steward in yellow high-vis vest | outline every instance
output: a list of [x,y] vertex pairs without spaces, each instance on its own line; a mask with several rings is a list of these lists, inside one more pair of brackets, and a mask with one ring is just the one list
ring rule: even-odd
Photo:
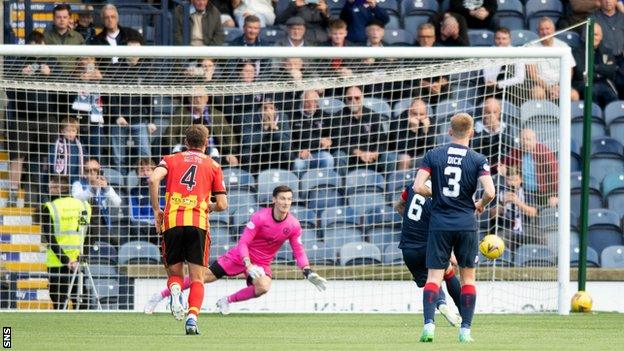
[[[91,208],[88,202],[79,200],[72,197],[62,197],[43,204],[49,213],[51,234],[54,238],[61,251],[60,252],[51,247],[47,248],[46,261],[47,267],[60,267],[72,261],[77,261],[79,256],[82,252],[82,248],[85,238],[87,227],[90,222],[91,214]],[[65,259],[61,256],[66,256],[68,261],[64,263]]]

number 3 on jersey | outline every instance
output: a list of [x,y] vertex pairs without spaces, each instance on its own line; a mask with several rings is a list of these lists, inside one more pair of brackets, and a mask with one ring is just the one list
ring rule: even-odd
[[182,177],[180,181],[180,183],[185,185],[187,186],[187,190],[191,191],[195,186],[196,185],[195,176],[196,178],[197,165],[193,164],[187,170]]
[[448,187],[443,187],[443,195],[449,197],[458,197],[460,193],[460,186],[459,182],[461,179],[462,172],[461,168],[453,166],[447,166],[444,170],[444,175],[449,176],[448,181]]
[[421,195],[415,193],[410,204],[407,215],[408,215],[408,218],[414,221],[418,221],[421,219],[422,211],[422,207],[425,203],[426,199]]

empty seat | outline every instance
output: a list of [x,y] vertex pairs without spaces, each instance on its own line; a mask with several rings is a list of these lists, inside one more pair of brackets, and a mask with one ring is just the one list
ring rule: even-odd
[[551,101],[545,100],[529,100],[522,104],[520,111],[520,115],[522,123],[527,123],[531,120],[537,118],[543,118],[550,117],[554,119],[559,117],[559,107]]
[[603,268],[624,268],[624,246],[620,245],[618,246],[611,246],[607,247],[602,251],[601,256],[601,262]]
[[235,191],[229,191],[227,195],[228,201],[228,208],[227,210],[229,214],[233,214],[235,212],[240,208],[257,207],[257,203],[255,194],[249,191],[243,190],[237,190]]
[[393,46],[411,46],[414,42],[414,38],[413,34],[405,30],[401,29],[385,29],[383,41],[386,45]]
[[603,249],[609,246],[616,245],[622,245],[622,229],[620,219],[616,212],[606,209],[594,209],[589,210],[588,219],[589,232],[588,235],[588,245],[595,249],[598,252],[602,252]]
[[309,242],[304,242],[304,248],[305,246],[307,256],[311,264],[316,265],[333,265],[336,261],[336,252],[334,248],[328,248],[327,244],[323,242],[315,241]]
[[422,23],[428,22],[431,16],[436,15],[439,9],[439,3],[435,0],[403,0],[401,3],[401,14],[404,26],[405,29],[416,36],[418,27]]
[[494,32],[489,30],[473,29],[469,29],[468,34],[471,47],[472,46],[494,46]]
[[610,210],[615,211],[620,217],[624,217],[624,173],[613,173],[608,175],[603,179],[602,186],[602,193],[605,198],[605,202]]
[[221,211],[217,212],[211,212],[209,215],[209,222],[211,226],[223,226],[227,227],[229,224],[230,220],[228,211]]
[[346,244],[341,247],[339,256],[341,265],[344,266],[349,265],[372,264],[380,264],[382,261],[380,249],[375,245],[365,242],[359,241],[361,242],[351,242]]
[[395,242],[399,242],[401,238],[401,233],[400,228],[384,227],[377,227],[370,229],[365,227],[366,235],[369,242],[377,246],[382,250],[387,244]]
[[346,194],[349,195],[361,191],[383,192],[385,187],[385,182],[384,178],[380,173],[367,169],[356,169],[346,174],[345,181]]
[[266,44],[274,44],[277,42],[286,38],[286,33],[278,27],[266,27],[261,29],[259,35],[260,40]]
[[263,204],[272,202],[272,193],[274,188],[280,185],[288,185],[293,191],[293,200],[297,201],[299,190],[299,179],[293,172],[277,169],[268,169],[259,173],[258,178],[258,203]]
[[310,170],[303,175],[300,183],[301,187],[302,197],[307,198],[307,194],[309,190],[319,187],[332,187],[337,188],[341,187],[341,181],[340,177],[337,173],[332,170],[326,169],[313,169],[315,170]]
[[118,261],[119,265],[130,264],[156,264],[160,262],[160,252],[158,246],[146,241],[131,241],[122,245],[119,250]]
[[89,269],[94,279],[95,278],[115,278],[118,276],[118,272],[115,266],[110,265],[90,264]]
[[494,260],[488,259],[479,252],[479,266],[495,266],[502,267],[500,266],[508,267],[514,265],[513,255],[511,250],[507,249],[503,251],[501,256]]
[[124,178],[121,173],[117,170],[112,168],[104,167],[101,168],[102,174],[106,179],[109,185],[116,187],[120,187],[124,185]]
[[110,243],[101,241],[97,241],[90,247],[89,252],[89,262],[93,264],[107,264],[116,265],[117,263],[118,254],[117,251]]
[[442,124],[447,124],[449,118],[458,113],[463,112],[473,115],[475,110],[473,104],[465,100],[444,100],[439,103],[436,108],[435,113],[436,119]]
[[307,208],[313,210],[317,211],[317,212],[329,207],[344,206],[344,198],[340,195],[336,189],[328,188],[320,188],[318,189],[314,189],[308,192],[307,204]]
[[256,212],[258,208],[254,206],[250,206],[248,207],[240,207],[232,214],[230,231],[232,235],[238,236],[242,234],[242,228],[249,222],[251,215]]
[[386,191],[390,193],[402,192],[405,187],[413,184],[415,178],[415,174],[416,174],[415,170],[404,170],[402,171],[396,171],[388,175],[386,185]]
[[620,100],[609,103],[604,110],[604,116],[606,125],[610,132],[611,137],[616,138],[620,143],[624,144],[624,100]]
[[340,248],[345,244],[351,242],[356,242],[363,241],[362,235],[360,230],[355,228],[330,228],[324,230],[324,241],[327,245],[327,247],[333,249],[337,253]]
[[[587,247],[587,253],[586,257],[587,267],[600,267],[600,261],[598,253],[592,247]],[[578,267],[580,254],[580,249],[577,244],[575,247],[571,245],[570,254],[570,263],[571,267]]]
[[[573,137],[577,140],[582,141],[583,129],[584,109],[585,105],[584,101],[572,101],[571,104],[572,133]],[[595,137],[605,136],[605,127],[602,109],[597,103],[592,103],[592,113],[591,111],[592,119],[591,134],[592,138]]]
[[525,10],[528,28],[533,31],[537,31],[539,20],[543,17],[550,17],[556,25],[563,12],[563,6],[560,0],[527,0],[525,4]]
[[224,40],[225,43],[230,43],[236,39],[243,35],[243,31],[239,28],[235,27],[231,28],[223,28],[223,32],[225,37]]
[[[581,172],[572,172],[570,182],[571,196],[570,200],[571,210],[576,213],[580,213],[581,202],[582,178]],[[602,208],[602,195],[600,189],[600,184],[596,178],[590,176],[589,187],[589,209]]]
[[231,237],[229,231],[227,227],[211,227],[210,229],[211,245],[230,245],[231,243]]
[[615,139],[607,137],[592,138],[591,147],[591,156],[590,163],[591,175],[600,181],[601,181],[608,175],[614,173],[624,173],[624,146]]
[[295,262],[292,249],[289,242],[287,240],[280,248],[277,253],[276,256],[276,262],[283,264],[291,264]]
[[383,263],[393,265],[403,264],[403,260],[402,251],[398,247],[398,242],[394,242],[389,244],[385,246],[383,253]]
[[376,207],[385,206],[386,204],[385,198],[382,194],[367,192],[359,192],[351,195],[347,197],[348,205],[360,216],[372,209]]
[[539,39],[539,36],[535,32],[528,30],[512,30],[511,33],[511,38],[512,46],[523,46],[535,40]]
[[[389,104],[385,99],[377,98],[372,98],[364,98],[363,103],[365,107],[366,107],[374,112],[379,114],[387,120],[391,118],[392,114],[392,110]],[[396,32],[399,30],[394,30],[391,32]]]
[[342,112],[345,107],[345,103],[341,100],[333,98],[326,98],[328,97],[319,99],[319,108],[323,114],[328,115],[332,115],[337,114]]
[[580,35],[576,32],[569,30],[564,32],[557,35],[556,36],[556,37],[564,42],[573,49],[583,44],[583,42],[581,39]]
[[385,227],[389,228],[400,229],[402,221],[402,217],[390,206],[376,206],[367,210],[360,221],[362,223],[364,230],[368,231],[370,229],[381,227]]
[[[381,8],[385,9],[386,12],[389,17],[389,22],[385,25],[386,33],[390,30],[392,30],[400,28],[400,11],[399,0],[378,0],[377,5]],[[409,42],[410,46],[413,42]]]
[[333,207],[327,208],[321,213],[320,218],[321,228],[340,227],[348,227],[359,226],[360,223],[355,211],[352,208],[344,206],[340,206],[338,207]]
[[508,28],[510,30],[524,29],[525,27],[524,7],[522,2],[519,0],[498,0],[498,7],[495,16],[498,18],[500,26]]
[[254,177],[248,172],[244,170],[237,168],[223,168],[222,170],[224,183],[225,181],[226,188],[229,192],[233,190],[240,190],[253,191],[256,182]]
[[94,279],[94,284],[101,303],[104,304],[114,304],[118,302],[119,294],[119,283],[117,279],[112,279],[108,278],[106,279]]
[[523,245],[517,248],[514,256],[514,262],[515,266],[554,266],[556,261],[555,255],[547,246],[541,245],[529,244],[531,245]]
[[302,228],[316,228],[317,222],[316,214],[312,211],[300,206],[291,206],[290,212],[298,219],[300,223]]

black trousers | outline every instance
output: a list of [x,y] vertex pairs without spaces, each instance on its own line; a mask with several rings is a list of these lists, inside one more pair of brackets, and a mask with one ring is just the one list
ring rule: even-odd
[[[67,265],[55,268],[48,267],[49,283],[49,289],[50,297],[53,303],[53,308],[56,310],[62,309],[67,298],[69,287],[71,281],[72,273]],[[78,288],[78,277],[76,277],[72,291],[72,302],[75,309],[81,309],[87,306],[79,306],[76,299],[76,295]],[[86,294],[82,301],[88,301]]]

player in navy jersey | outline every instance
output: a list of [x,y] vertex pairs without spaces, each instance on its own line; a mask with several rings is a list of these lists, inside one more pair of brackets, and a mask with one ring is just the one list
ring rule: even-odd
[[[406,187],[402,193],[400,198],[395,204],[395,209],[403,217],[401,237],[399,247],[402,251],[404,261],[412,275],[414,281],[419,288],[423,288],[427,280],[426,253],[427,241],[429,229],[429,220],[431,204],[431,198],[427,198],[415,193],[411,187]],[[453,270],[453,266],[450,263],[445,272],[444,278],[448,291],[456,305],[459,307],[460,299],[460,283]],[[436,307],[445,318],[454,326],[459,327],[461,322],[461,317],[449,309],[446,302],[444,291],[440,288],[439,297],[436,303]],[[451,262],[455,261],[454,256],[451,256]]]
[[[433,342],[435,327],[434,320],[435,304],[438,299],[440,285],[449,262],[450,254],[454,252],[460,271],[461,286],[460,309],[462,320],[459,336],[459,342],[473,342],[470,329],[476,303],[475,269],[478,258],[478,239],[475,212],[480,215],[495,196],[495,190],[487,160],[484,156],[470,149],[468,145],[474,133],[472,116],[464,113],[459,113],[451,118],[449,133],[452,143],[432,149],[426,153],[416,177],[413,188],[416,193],[426,197],[433,196],[429,227],[430,231],[427,246],[426,263],[428,270],[428,276],[423,293],[423,302],[425,323],[420,342]],[[479,181],[483,188],[483,197],[475,202],[473,198]],[[425,183],[431,177],[431,189]]]

